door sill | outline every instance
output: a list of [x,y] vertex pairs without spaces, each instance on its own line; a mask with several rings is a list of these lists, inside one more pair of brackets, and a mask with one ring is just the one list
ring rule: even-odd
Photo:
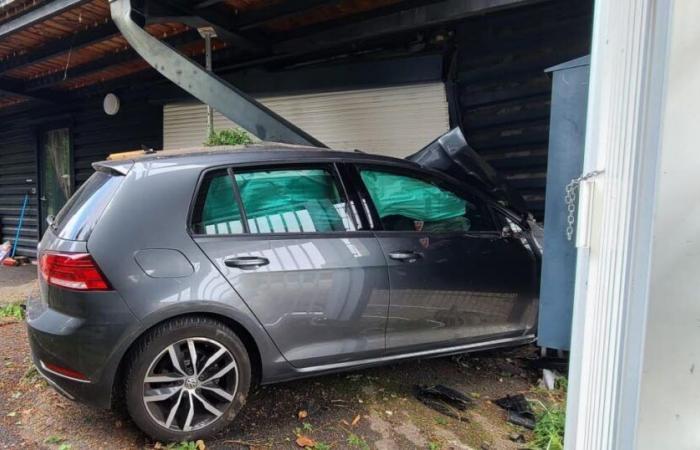
[[485,350],[493,348],[526,344],[534,341],[537,337],[533,334],[529,335],[498,339],[455,346],[407,353],[345,362],[321,365],[296,369],[300,373],[309,373],[333,371],[359,367],[377,365],[406,359],[432,357],[435,356],[442,356],[480,350]]

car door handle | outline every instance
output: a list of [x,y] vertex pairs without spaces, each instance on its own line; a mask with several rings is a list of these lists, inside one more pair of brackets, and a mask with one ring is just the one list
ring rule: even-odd
[[419,253],[408,251],[397,251],[389,253],[389,257],[394,260],[401,261],[414,262],[423,256]]
[[244,256],[242,257],[236,257],[228,258],[224,260],[224,264],[229,267],[233,267],[243,269],[254,269],[259,267],[264,266],[269,264],[269,260],[263,257],[249,256]]

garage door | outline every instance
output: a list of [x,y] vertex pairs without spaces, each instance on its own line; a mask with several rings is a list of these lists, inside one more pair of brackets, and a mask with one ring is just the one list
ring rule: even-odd
[[[443,83],[418,84],[382,88],[259,98],[262,103],[323,142],[331,148],[340,149],[359,149],[369,152],[402,157],[414,152],[449,129],[448,107]],[[200,146],[206,137],[206,108],[201,104],[177,103],[164,106],[164,145],[165,149]],[[215,113],[215,129],[229,128],[235,125],[220,114]]]

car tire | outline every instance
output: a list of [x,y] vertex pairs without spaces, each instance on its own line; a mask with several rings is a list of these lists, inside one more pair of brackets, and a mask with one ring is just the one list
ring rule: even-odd
[[223,323],[207,317],[183,317],[161,324],[147,333],[140,341],[130,356],[126,372],[125,400],[128,412],[135,424],[146,434],[157,441],[176,442],[205,438],[217,432],[233,420],[245,403],[251,383],[251,366],[249,357],[244,345],[234,332]]

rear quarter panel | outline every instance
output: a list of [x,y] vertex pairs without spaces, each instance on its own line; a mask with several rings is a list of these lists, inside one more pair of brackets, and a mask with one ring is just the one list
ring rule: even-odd
[[[190,203],[201,171],[205,169],[204,165],[178,162],[176,158],[173,162],[135,162],[122,187],[107,208],[88,240],[88,249],[113,286],[118,291],[140,323],[139,328],[132,331],[128,339],[133,341],[147,329],[169,318],[192,313],[206,313],[222,315],[234,320],[247,329],[257,343],[263,365],[263,380],[289,376],[290,365],[286,362],[256,319],[228,282],[202,252],[188,233],[187,220]],[[146,273],[137,261],[137,255],[147,249],[173,249],[185,256],[194,269],[181,276],[153,276]]]

